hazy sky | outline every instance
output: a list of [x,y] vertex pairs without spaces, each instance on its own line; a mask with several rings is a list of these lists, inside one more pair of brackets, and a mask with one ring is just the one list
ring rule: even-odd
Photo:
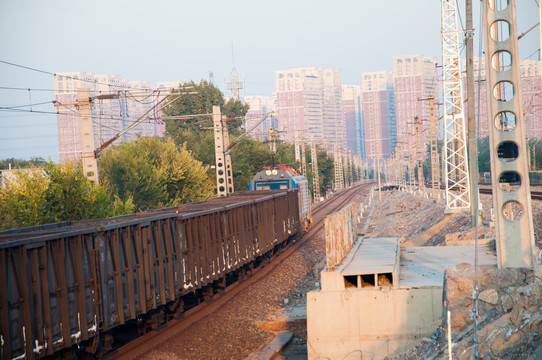
[[[178,1],[100,0],[86,1],[64,0],[1,0],[0,5],[0,60],[54,73],[74,71],[115,74],[126,80],[177,81],[208,79],[210,70],[214,72],[215,83],[224,91],[224,83],[232,69],[232,42],[234,47],[236,70],[245,80],[245,95],[271,95],[274,90],[274,71],[291,67],[314,66],[342,69],[342,83],[361,85],[360,72],[392,70],[392,56],[413,54],[435,56],[441,62],[440,23],[440,0],[348,0],[326,1],[317,0],[229,1]],[[0,110],[0,159],[11,157],[24,158],[39,156],[58,161],[58,146],[56,115]],[[54,76],[0,63],[0,87],[43,89],[48,91],[0,89],[0,108],[54,101]],[[535,0],[518,0],[518,32],[522,33],[538,22],[538,6]],[[537,27],[520,41],[521,59],[526,58],[540,48],[539,31]],[[480,29],[479,1],[473,0],[475,10],[474,27]],[[56,112],[50,104],[32,106],[33,111]],[[464,10],[460,12],[464,23]]]

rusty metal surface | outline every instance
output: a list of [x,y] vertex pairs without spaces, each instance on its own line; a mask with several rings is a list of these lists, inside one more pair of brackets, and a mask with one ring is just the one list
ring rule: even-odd
[[336,265],[340,264],[355,242],[357,237],[357,221],[356,206],[354,202],[339,211],[325,218],[326,257],[326,265],[328,270],[333,270]]
[[118,218],[87,221],[83,226],[67,225],[5,235],[4,242],[0,242],[0,334],[3,342],[2,357],[6,359],[19,358],[41,358],[67,348],[95,349],[99,333],[108,331],[117,326],[149,316],[158,312],[165,313],[184,295],[209,286],[244,266],[300,231],[297,190],[241,194],[173,208]]

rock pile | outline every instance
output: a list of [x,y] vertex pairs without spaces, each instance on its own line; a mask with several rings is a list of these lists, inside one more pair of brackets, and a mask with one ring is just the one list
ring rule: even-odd
[[[542,307],[542,280],[536,272],[530,269],[505,268],[499,270],[493,266],[478,266],[476,275],[478,291],[473,293],[474,266],[467,264],[461,264],[446,270],[444,297],[445,308],[441,327],[432,335],[415,348],[394,358],[404,360],[409,359],[448,359],[446,311],[451,311],[451,331],[453,359],[473,359],[476,348],[479,359],[540,359],[542,355]],[[472,309],[476,309],[474,297],[478,298],[477,312]]]

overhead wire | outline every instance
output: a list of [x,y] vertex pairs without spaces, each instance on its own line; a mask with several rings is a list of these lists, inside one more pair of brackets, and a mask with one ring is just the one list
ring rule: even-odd
[[17,109],[15,108],[29,107],[36,106],[53,103],[53,101],[45,101],[47,102],[35,103],[31,103],[29,104],[12,106],[0,107],[0,110]]
[[105,85],[110,87],[117,87],[121,89],[136,89],[140,90],[141,88],[134,87],[123,84],[115,84],[99,82],[94,80],[80,79],[75,79],[68,75],[62,75],[62,73],[58,74],[48,71],[35,68],[14,63],[3,60],[0,60],[0,62],[8,65],[25,69],[45,74],[50,75],[56,78],[58,76],[65,76],[71,79],[75,80],[94,84]]

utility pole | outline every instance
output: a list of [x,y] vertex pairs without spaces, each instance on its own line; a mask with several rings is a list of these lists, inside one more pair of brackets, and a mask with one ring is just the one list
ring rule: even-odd
[[381,203],[382,198],[381,197],[381,183],[380,170],[380,166],[379,159],[377,156],[377,161],[376,165],[377,169],[378,183],[378,192],[379,200]]
[[424,186],[423,165],[422,152],[421,148],[422,144],[422,138],[421,140],[422,135],[420,126],[421,120],[416,115],[415,120],[416,143],[416,149],[418,180],[418,191],[423,194]]
[[311,146],[311,160],[313,175],[313,196],[314,202],[319,202],[321,196],[320,192],[319,177],[318,165],[317,156],[317,152],[316,147],[314,142],[311,137],[310,148]]
[[77,88],[77,107],[79,112],[80,130],[82,157],[82,165],[85,176],[92,182],[99,185],[98,174],[97,160],[95,154],[94,134],[92,120],[91,110],[90,93],[89,89],[83,88]]
[[295,157],[295,161],[297,162],[301,162],[300,146],[299,141],[299,137],[297,128],[295,129],[294,130],[294,143]]
[[334,144],[334,167],[335,177],[334,175],[335,183],[335,190],[339,190],[343,189],[343,184],[344,179],[342,175],[342,156],[339,149],[338,144]]
[[[516,0],[510,0],[505,2],[492,2],[484,1],[484,22],[485,56],[490,126],[490,149],[493,202],[495,213],[496,242],[498,267],[525,267],[532,268],[536,261],[529,178],[527,168],[525,119],[522,107],[522,102],[516,17]],[[505,26],[509,32],[496,31]]]
[[466,32],[465,36],[466,40],[466,68],[467,90],[467,108],[468,130],[468,146],[470,178],[470,184],[471,222],[473,227],[477,226],[478,214],[479,193],[478,186],[478,162],[477,137],[475,115],[474,78],[473,55],[473,35],[472,0],[466,0]]
[[223,134],[225,154],[226,173],[227,187],[227,191],[229,195],[234,192],[233,178],[232,167],[231,154],[229,150],[230,146],[229,134],[228,127],[226,123],[226,115],[221,116],[223,127]]
[[431,165],[432,183],[433,196],[436,196],[438,191],[440,187],[439,162],[437,144],[437,122],[435,112],[434,96],[430,94],[429,99],[429,119],[430,127],[429,131],[430,135]]
[[413,141],[414,133],[409,131],[412,129],[409,129],[408,136],[408,142],[409,154],[408,152],[409,162],[408,166],[409,174],[409,187],[412,192],[412,188],[415,184],[415,171],[414,173],[415,162],[414,157],[415,153],[415,149],[413,149],[413,147],[414,139]]
[[306,156],[305,150],[305,146],[304,142],[301,142],[301,159],[302,175],[306,177],[307,175]]

